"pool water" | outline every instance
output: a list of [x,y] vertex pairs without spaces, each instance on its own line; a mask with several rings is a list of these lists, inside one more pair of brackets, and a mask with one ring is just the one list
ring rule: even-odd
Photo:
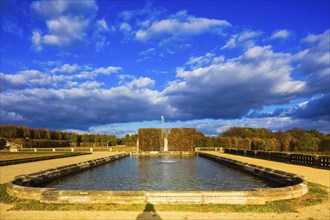
[[161,191],[173,190],[178,191],[195,191],[234,190],[246,190],[256,188],[268,188],[272,186],[269,183],[261,179],[255,177],[232,169],[202,157],[194,156],[134,156],[128,157],[75,174],[60,179],[50,183],[45,187],[53,187],[60,190],[92,190],[137,191],[150,191],[154,190]]

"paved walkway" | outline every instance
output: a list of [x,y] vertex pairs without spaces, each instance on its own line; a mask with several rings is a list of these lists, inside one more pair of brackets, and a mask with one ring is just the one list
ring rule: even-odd
[[293,173],[304,176],[306,179],[308,181],[320,184],[325,186],[330,187],[330,170],[321,169],[310,167],[290,164],[260,159],[258,159],[247,157],[228,154],[217,152],[205,151],[205,153],[208,153],[235,160],[248,163],[266,167],[283,171]]
[[0,184],[2,184],[10,181],[14,179],[14,177],[19,176],[17,175],[27,174],[56,167],[63,166],[76,163],[90,160],[100,158],[117,154],[121,153],[119,152],[93,152],[92,154],[72,157],[55,159],[40,161],[25,163],[0,167]]

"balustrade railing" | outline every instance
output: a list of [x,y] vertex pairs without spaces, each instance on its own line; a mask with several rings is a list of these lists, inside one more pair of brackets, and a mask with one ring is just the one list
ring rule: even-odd
[[318,167],[321,168],[330,169],[330,156],[324,155],[301,154],[297,153],[279,152],[265,151],[249,150],[245,150],[230,148],[226,148],[225,150],[224,148],[224,153],[232,154],[236,155],[245,156],[263,159],[277,161],[290,163],[308,166]]

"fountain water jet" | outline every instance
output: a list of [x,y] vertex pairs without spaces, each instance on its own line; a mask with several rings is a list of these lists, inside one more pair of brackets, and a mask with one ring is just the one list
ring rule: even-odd
[[[162,131],[163,146],[162,146],[163,148],[159,150],[162,152],[167,152],[168,150],[168,136],[171,130],[170,128],[164,128],[163,126],[162,130]],[[162,125],[164,125],[165,121],[165,119],[163,115],[161,117],[161,121]]]

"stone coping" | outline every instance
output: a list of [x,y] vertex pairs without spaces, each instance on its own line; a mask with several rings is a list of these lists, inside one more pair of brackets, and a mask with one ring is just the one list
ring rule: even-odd
[[70,203],[77,204],[104,203],[127,204],[144,204],[148,203],[155,204],[206,204],[210,203],[219,204],[264,204],[267,202],[294,198],[302,196],[308,192],[307,184],[303,177],[301,176],[267,168],[249,164],[205,153],[198,152],[198,155],[209,159],[241,171],[273,181],[284,186],[277,188],[263,188],[244,191],[103,191],[81,190],[57,190],[53,188],[38,188],[34,186],[44,182],[48,182],[57,178],[108,162],[128,156],[130,154],[122,154],[65,166],[16,177],[7,187],[7,191],[10,195],[25,199],[32,199],[47,203]]

